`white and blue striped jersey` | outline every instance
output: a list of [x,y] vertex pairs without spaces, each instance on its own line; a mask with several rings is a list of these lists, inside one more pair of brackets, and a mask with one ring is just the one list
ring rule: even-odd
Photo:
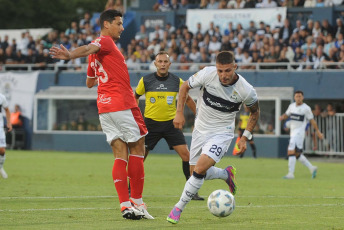
[[2,110],[3,108],[7,108],[8,107],[8,103],[6,97],[2,94],[0,92],[0,115],[1,113],[0,120],[0,129],[3,130],[4,124],[4,122]]
[[299,136],[300,138],[304,138],[306,125],[309,121],[310,120],[314,119],[314,117],[310,107],[306,104],[304,103],[298,106],[295,102],[290,104],[286,112],[285,113],[290,119],[290,137]]
[[197,111],[194,128],[198,130],[199,132],[204,134],[209,133],[221,133],[225,132],[234,133],[235,127],[235,120],[236,114],[240,109],[243,102],[249,107],[258,101],[256,92],[252,85],[249,84],[241,75],[237,74],[238,80],[232,85],[225,86],[221,84],[215,65],[210,67],[206,67],[196,73],[188,79],[189,88],[200,88],[200,92],[197,101]]

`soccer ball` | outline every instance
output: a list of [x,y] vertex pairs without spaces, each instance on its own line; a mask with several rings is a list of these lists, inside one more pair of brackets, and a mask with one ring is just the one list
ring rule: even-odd
[[209,196],[207,202],[208,208],[210,212],[214,215],[218,217],[225,217],[229,215],[234,211],[235,205],[235,200],[233,195],[229,192],[225,190],[220,189],[212,192]]

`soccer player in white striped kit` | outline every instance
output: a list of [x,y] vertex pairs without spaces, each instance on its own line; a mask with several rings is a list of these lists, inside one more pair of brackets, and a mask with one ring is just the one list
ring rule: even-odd
[[0,122],[0,173],[3,178],[7,180],[8,176],[3,167],[6,158],[5,154],[6,146],[6,137],[5,132],[3,128],[4,127],[2,113],[2,108],[5,110],[7,123],[6,128],[7,126],[9,133],[12,129],[12,125],[10,121],[10,111],[8,107],[8,103],[5,96],[4,95],[0,93],[0,115],[1,113]]
[[312,173],[312,178],[316,178],[317,167],[312,165],[304,155],[302,154],[305,135],[305,131],[308,120],[316,131],[317,136],[321,139],[323,139],[323,135],[320,131],[314,119],[314,117],[310,107],[303,102],[304,98],[302,91],[296,91],[294,94],[294,98],[295,102],[290,104],[287,110],[279,119],[284,120],[290,117],[290,139],[288,147],[288,174],[283,179],[294,179],[294,175],[296,160],[297,159],[310,170],[311,175]]
[[240,75],[235,72],[237,65],[235,62],[233,53],[228,51],[223,51],[218,54],[216,58],[216,66],[206,67],[189,78],[189,80],[184,82],[179,91],[179,97],[177,105],[177,112],[174,121],[175,127],[181,129],[185,123],[185,119],[183,113],[188,91],[192,88],[200,88],[200,91],[197,102],[197,110],[190,151],[190,166],[193,174],[186,183],[179,202],[173,208],[167,218],[168,222],[175,224],[179,222],[181,213],[186,206],[201,187],[205,180],[222,179],[227,183],[232,194],[236,194],[235,174],[236,172],[234,167],[230,166],[224,169],[213,166],[219,162],[227,151],[230,144],[234,137],[235,123],[235,117],[243,102],[250,109],[250,115],[247,126],[238,144],[241,155],[246,149],[246,142],[251,139],[253,130],[258,120],[259,114],[259,107],[257,95],[255,89]]

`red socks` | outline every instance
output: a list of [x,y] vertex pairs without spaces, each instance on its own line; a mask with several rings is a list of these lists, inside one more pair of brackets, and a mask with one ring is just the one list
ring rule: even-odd
[[131,197],[137,199],[143,198],[142,197],[144,182],[144,166],[143,159],[144,161],[144,156],[131,155],[129,156],[128,171],[128,175],[130,183],[131,189]]
[[113,168],[112,173],[113,180],[117,191],[120,203],[124,202],[129,201],[128,185],[127,176],[127,171],[126,169],[127,165],[127,161],[117,158],[115,160]]

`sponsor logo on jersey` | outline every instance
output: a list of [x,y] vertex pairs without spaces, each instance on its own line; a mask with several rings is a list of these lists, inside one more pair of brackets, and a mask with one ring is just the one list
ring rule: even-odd
[[216,110],[224,112],[232,112],[239,111],[239,110],[241,103],[241,102],[238,103],[229,101],[219,97],[213,95],[207,92],[207,91],[204,87],[203,99],[206,105]]
[[296,121],[304,121],[305,116],[303,115],[291,113],[293,114],[290,115],[290,119]]
[[111,97],[105,97],[105,94],[100,94],[99,96],[98,103],[109,104],[111,103]]
[[91,43],[97,46],[100,47],[101,47],[100,41],[102,41],[100,40],[102,39],[98,38]]
[[167,96],[167,104],[171,105],[173,103],[174,97],[175,96]]
[[155,89],[159,90],[163,90],[162,89],[164,90],[168,88],[163,85],[165,84],[161,84]]
[[157,100],[153,97],[151,97],[150,100],[151,103],[155,103],[156,101]]
[[237,100],[238,98],[237,97],[238,95],[236,91],[234,91],[232,95],[229,97],[233,100]]

